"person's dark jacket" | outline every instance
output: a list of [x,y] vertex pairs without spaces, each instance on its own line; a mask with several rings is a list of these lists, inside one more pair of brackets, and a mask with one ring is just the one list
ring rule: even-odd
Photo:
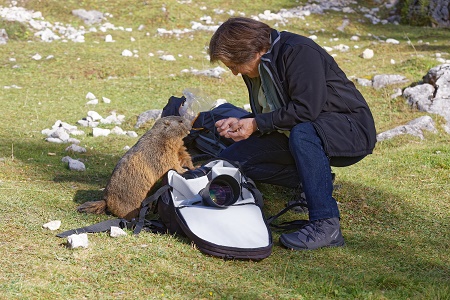
[[259,131],[263,134],[278,130],[289,130],[297,124],[303,122],[312,122],[323,142],[326,154],[330,157],[337,156],[352,157],[370,154],[375,146],[376,140],[376,132],[373,118],[367,103],[361,94],[338,66],[333,57],[329,55],[326,51],[309,38],[288,32],[280,32],[273,30],[271,35],[272,47],[261,59],[262,67],[266,68],[272,78],[278,94],[282,107],[268,113],[257,113],[258,99],[253,99],[250,79],[244,74],[243,78],[249,90],[250,102]]

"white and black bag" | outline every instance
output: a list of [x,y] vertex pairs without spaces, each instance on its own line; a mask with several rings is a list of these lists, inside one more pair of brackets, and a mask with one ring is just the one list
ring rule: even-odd
[[251,179],[247,178],[234,163],[219,158],[206,163],[199,168],[180,174],[171,169],[163,178],[163,186],[143,201],[138,219],[130,222],[125,220],[111,220],[57,235],[63,237],[75,232],[96,232],[109,230],[111,222],[115,222],[115,226],[133,229],[134,233],[138,234],[143,230],[162,233],[180,234],[188,237],[201,252],[226,259],[238,259],[261,260],[271,255],[273,245],[271,231],[264,217],[262,209],[263,202],[262,196]]
[[151,228],[155,226],[155,221],[146,219],[150,205],[156,201],[156,211],[167,231],[171,233],[180,233],[192,240],[200,251],[215,256],[232,259],[246,259],[259,260],[270,256],[272,249],[272,236],[262,211],[262,196],[252,181],[244,176],[238,167],[232,163],[225,160],[217,159],[209,162],[196,169],[180,174],[172,170],[167,173],[165,177],[166,184],[157,191],[154,196],[144,200],[139,219],[133,232],[138,233],[144,227]]

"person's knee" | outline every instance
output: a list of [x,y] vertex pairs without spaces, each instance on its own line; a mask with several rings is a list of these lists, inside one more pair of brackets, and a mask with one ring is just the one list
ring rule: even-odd
[[306,122],[308,123],[300,123],[296,125],[291,129],[289,139],[289,145],[291,150],[299,150],[303,148],[309,148],[314,145],[322,147],[322,142],[315,129],[312,123]]

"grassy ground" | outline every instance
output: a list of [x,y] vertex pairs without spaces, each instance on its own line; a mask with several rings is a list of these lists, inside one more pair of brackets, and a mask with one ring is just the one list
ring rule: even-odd
[[[450,136],[442,130],[443,119],[432,114],[439,130],[438,134],[425,133],[425,141],[406,135],[377,144],[374,154],[354,166],[334,169],[340,189],[334,193],[340,204],[346,247],[308,252],[287,251],[278,244],[278,233],[274,233],[275,244],[272,256],[260,262],[225,261],[202,254],[183,238],[166,235],[162,236],[144,233],[137,238],[130,235],[114,240],[106,234],[89,235],[89,249],[68,250],[54,232],[42,229],[42,224],[55,219],[62,220],[61,231],[87,225],[110,217],[78,214],[74,210],[79,203],[98,198],[125,146],[132,146],[137,139],[114,136],[94,138],[88,128],[80,144],[89,150],[84,154],[68,154],[85,162],[86,172],[71,172],[60,159],[66,155],[66,145],[45,143],[41,130],[52,126],[57,119],[74,125],[92,109],[106,117],[112,111],[126,115],[123,130],[135,130],[141,135],[152,125],[134,129],[137,115],[148,109],[161,108],[172,94],[180,96],[184,88],[199,87],[214,99],[223,98],[237,105],[246,104],[246,92],[242,80],[229,72],[220,79],[202,77],[180,72],[187,68],[206,69],[210,67],[205,50],[212,32],[199,31],[179,36],[156,37],[156,28],[175,29],[189,28],[191,20],[198,21],[204,15],[211,15],[216,22],[227,19],[227,14],[216,15],[212,9],[235,10],[251,16],[269,9],[273,12],[298,5],[292,1],[216,1],[184,3],[176,1],[143,1],[107,0],[65,1],[50,0],[46,1],[19,1],[19,5],[42,12],[47,21],[84,25],[69,13],[76,8],[96,9],[113,14],[110,23],[134,30],[88,33],[85,43],[31,42],[33,33],[19,24],[0,21],[10,32],[11,41],[0,47],[0,227],[1,299],[123,299],[450,299],[450,226],[450,142]],[[317,35],[319,44],[330,47],[342,43],[351,47],[347,53],[336,52],[336,59],[349,76],[369,78],[377,74],[402,74],[414,84],[431,68],[439,64],[435,59],[437,53],[450,60],[450,31],[444,29],[358,23],[363,15],[347,14],[351,22],[343,33],[336,30],[345,14],[332,12],[322,15],[313,15],[303,20],[292,19],[278,29]],[[394,87],[377,90],[360,87],[373,111],[379,133],[425,114],[410,109],[403,98],[390,99]],[[289,193],[279,187],[261,185],[266,201],[266,213],[271,214],[283,208]],[[99,103],[95,108],[86,106],[85,95],[89,92],[112,99],[110,104]],[[400,45],[381,44],[373,36],[399,39]],[[357,56],[366,48],[374,49],[375,57],[369,61]],[[157,51],[176,56],[176,62],[161,61]],[[120,56],[123,49],[138,50],[139,58]],[[104,43],[104,35],[113,34],[116,43]],[[354,34],[362,36],[358,43],[348,40]],[[36,61],[30,58],[38,52],[44,59]],[[362,5],[371,7],[372,1],[360,1]],[[136,31],[140,24],[146,25],[144,31]],[[4,89],[15,84],[22,89]],[[290,213],[285,219],[301,217]],[[0,5],[7,5],[10,1],[0,0]]]

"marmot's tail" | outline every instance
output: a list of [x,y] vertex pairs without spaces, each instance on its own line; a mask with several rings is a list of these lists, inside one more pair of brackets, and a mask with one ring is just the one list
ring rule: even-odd
[[93,201],[87,202],[79,206],[77,209],[78,212],[83,213],[81,212],[88,213],[101,214],[105,213],[106,209],[106,202],[105,200],[102,200],[98,201]]

